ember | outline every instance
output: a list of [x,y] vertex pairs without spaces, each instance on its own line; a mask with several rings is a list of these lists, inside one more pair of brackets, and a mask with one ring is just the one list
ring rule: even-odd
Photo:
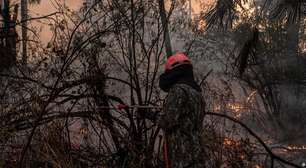
[[247,108],[243,105],[238,103],[229,103],[227,106],[227,108],[233,112],[234,114],[234,116],[236,119],[241,117],[243,112],[245,112],[244,110]]
[[230,138],[225,137],[223,143],[225,146],[235,146],[239,145],[239,142],[236,141]]

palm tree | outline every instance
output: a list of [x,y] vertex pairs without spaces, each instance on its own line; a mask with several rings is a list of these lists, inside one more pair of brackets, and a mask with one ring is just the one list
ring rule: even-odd
[[[238,63],[237,68],[239,73],[237,76],[244,81],[247,79],[249,83],[253,84],[257,82],[248,76],[250,72],[246,72],[247,69],[256,70],[257,75],[262,77],[260,82],[267,80],[266,82],[257,89],[262,90],[268,86],[269,93],[263,96],[271,107],[271,116],[272,120],[275,120],[280,128],[285,125],[285,121],[280,121],[285,118],[296,118],[299,110],[303,108],[299,105],[299,101],[305,99],[300,96],[304,94],[304,89],[303,82],[305,78],[303,74],[306,70],[306,61],[299,56],[299,34],[300,30],[304,29],[303,23],[305,16],[304,9],[305,11],[306,0],[230,0],[217,0],[214,8],[208,12],[205,18],[207,22],[208,28],[214,28],[218,27],[224,29],[234,29],[238,26],[234,24],[239,15],[239,10],[235,7],[240,6],[243,10],[243,4],[246,3],[256,2],[261,8],[255,15],[253,20],[247,22],[252,27],[248,32],[253,33],[253,37],[249,35],[250,39],[246,39],[244,44],[239,44],[241,49],[240,53],[236,59]],[[280,31],[280,35],[274,38],[283,39],[279,46],[277,41],[272,40],[268,42],[272,45],[278,47],[279,51],[276,50],[270,53],[270,57],[264,58],[265,62],[273,62],[273,64],[268,66],[268,67],[281,70],[273,74],[268,70],[259,70],[255,68],[251,68],[255,58],[261,58],[258,47],[259,45],[265,43],[263,38],[258,38],[263,36],[267,37],[270,35],[264,31],[259,33],[258,29],[261,23],[256,21],[258,17],[267,20],[267,24],[275,25],[275,31]],[[286,128],[289,127],[286,123],[285,131],[289,134],[296,132]],[[268,84],[272,82],[278,84]],[[297,123],[295,128],[299,127]],[[285,90],[285,92],[279,91],[281,90]],[[266,48],[263,50],[270,50]]]
[[[300,19],[305,13],[303,13],[303,8],[306,4],[306,0],[261,0],[262,8],[263,6],[263,11],[269,11],[271,14],[271,18],[281,20],[285,18],[286,18],[287,23],[298,23]],[[206,15],[206,19],[208,23],[208,24],[212,25],[217,23],[221,26],[231,26],[227,23],[232,23],[235,18],[236,17],[232,17],[240,11],[235,10],[235,6],[242,6],[243,3],[247,3],[252,1],[254,0],[217,0],[215,7]]]
[[165,4],[164,0],[159,0],[158,2],[159,4],[160,16],[163,28],[164,28],[164,31],[165,45],[167,57],[170,57],[172,54],[172,50],[171,41],[168,28],[168,23],[167,19],[166,12],[164,4]]
[[22,24],[21,22],[22,30],[22,63],[25,64],[27,63],[27,27],[28,11],[28,1],[26,0],[21,0],[21,20]]
[[21,3],[21,18],[22,34],[22,63],[25,64],[27,63],[27,28],[28,12],[28,3],[37,3],[36,4],[40,3],[40,0],[31,0],[28,2],[28,0],[21,0],[20,5]]

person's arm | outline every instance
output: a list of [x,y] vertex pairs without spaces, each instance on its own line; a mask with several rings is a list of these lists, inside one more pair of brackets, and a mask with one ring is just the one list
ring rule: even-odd
[[170,89],[170,90],[166,99],[164,103],[163,109],[163,115],[160,120],[159,125],[164,131],[169,132],[173,131],[175,129],[181,124],[179,120],[180,116],[181,118],[182,110],[184,109],[184,105],[186,102],[186,96],[187,96],[183,89],[178,86],[177,86],[171,89]]

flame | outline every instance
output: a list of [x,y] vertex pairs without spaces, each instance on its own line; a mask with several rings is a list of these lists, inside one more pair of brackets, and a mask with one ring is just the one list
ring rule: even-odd
[[224,110],[228,110],[232,112],[233,112],[235,118],[239,118],[241,117],[243,112],[245,111],[246,107],[246,106],[241,103],[237,103],[238,102],[234,103],[229,103],[225,105],[225,108],[224,105],[222,109],[222,105],[219,104],[215,105],[214,104],[213,111],[218,112],[219,112],[224,109]]
[[223,141],[223,145],[228,146],[235,146],[239,145],[239,142],[236,141],[230,138],[226,137],[225,137]]
[[228,109],[229,109],[237,113],[241,111],[243,109],[244,109],[243,105],[238,103],[230,103],[227,105]]
[[[237,103],[228,103],[225,108],[229,110],[233,111],[237,113],[244,109],[245,109],[244,105]],[[213,111],[220,111],[221,109],[221,105],[215,105],[213,109],[215,110]]]
[[234,118],[238,119],[239,118],[241,117],[243,112],[244,112],[244,109],[246,109],[244,105],[239,103],[229,103],[227,106],[227,108],[233,112],[234,114]]
[[232,140],[228,138],[224,138],[223,144],[226,145],[230,146],[231,145],[233,144],[233,140]]
[[86,127],[80,129],[80,134],[83,135],[87,135],[88,133],[88,128],[84,128]]

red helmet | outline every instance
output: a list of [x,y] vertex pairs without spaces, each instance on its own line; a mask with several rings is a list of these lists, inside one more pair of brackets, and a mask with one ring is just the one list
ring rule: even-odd
[[168,58],[166,63],[165,70],[168,71],[172,69],[181,65],[186,64],[192,65],[190,60],[185,54],[181,53],[177,53],[173,55]]

